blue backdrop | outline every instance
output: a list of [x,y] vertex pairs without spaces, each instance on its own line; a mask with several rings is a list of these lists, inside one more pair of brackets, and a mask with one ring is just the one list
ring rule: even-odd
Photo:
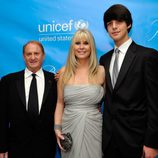
[[158,49],[158,10],[157,8],[158,4],[158,0],[138,0],[100,0],[98,3],[98,0],[87,0],[89,1],[82,0],[78,1],[68,0],[29,0],[25,1],[17,0],[0,0],[0,17],[1,21],[0,28],[0,40],[1,38],[0,47],[0,77],[11,72],[17,71],[24,68],[24,64],[22,54],[22,48],[23,44],[30,40],[39,40],[44,45],[46,53],[46,58],[43,66],[48,70],[55,71],[64,65],[67,55],[71,39],[73,34],[78,27],[88,27],[95,37],[98,55],[98,57],[112,48],[113,44],[108,35],[104,29],[103,22],[103,14],[106,9],[111,5],[116,3],[120,3],[126,5],[131,11],[134,19],[133,28],[130,34],[133,39],[140,44]]
[[0,31],[0,77],[9,73],[23,69],[25,66],[23,61],[22,52],[22,48],[23,44],[30,40],[37,40],[41,42],[44,46],[46,54],[46,58],[43,67],[48,70],[54,72],[61,68],[65,63],[71,39],[75,31],[80,27],[87,27],[93,34],[95,38],[97,48],[98,58],[112,48],[113,44],[111,40],[106,32],[104,28],[103,21],[103,14],[106,9],[113,4],[120,3],[127,6],[131,12],[133,16],[133,28],[130,34],[133,40],[142,45],[158,49],[158,10],[157,8],[158,4],[157,0],[114,0],[87,0],[89,1],[82,0],[78,1],[70,0],[29,0],[25,1],[17,0],[0,0],[0,20],[1,18]]

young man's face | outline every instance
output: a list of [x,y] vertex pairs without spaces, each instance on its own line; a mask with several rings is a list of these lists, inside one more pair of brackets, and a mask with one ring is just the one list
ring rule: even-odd
[[124,42],[128,40],[129,36],[128,38],[128,28],[132,27],[131,26],[130,24],[128,27],[125,21],[111,20],[111,21],[107,23],[107,30],[110,36],[114,41],[117,46],[119,46],[124,43]]

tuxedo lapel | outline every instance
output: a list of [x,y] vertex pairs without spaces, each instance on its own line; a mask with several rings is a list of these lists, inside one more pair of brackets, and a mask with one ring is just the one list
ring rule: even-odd
[[19,72],[19,77],[16,82],[16,84],[20,98],[24,106],[26,107],[26,103],[25,92],[24,79],[24,71],[20,71],[22,72]]
[[118,89],[127,73],[130,66],[135,57],[136,44],[133,42],[132,43],[128,49],[123,62],[118,76],[117,81],[115,85],[114,89]]
[[48,94],[50,88],[52,84],[52,82],[47,73],[44,71],[45,81],[45,88],[43,98],[42,105],[42,107],[44,103]]
[[105,64],[106,77],[106,81],[108,82],[106,82],[108,87],[109,87],[109,88],[112,93],[113,88],[112,85],[111,78],[109,70],[111,58],[112,56],[113,51],[112,49],[109,53],[109,56],[108,56],[106,61]]

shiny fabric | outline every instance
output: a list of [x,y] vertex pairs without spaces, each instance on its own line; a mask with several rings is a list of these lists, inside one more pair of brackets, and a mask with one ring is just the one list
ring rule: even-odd
[[73,142],[72,149],[68,152],[62,152],[62,158],[101,158],[102,156],[101,145],[102,123],[102,114],[98,111],[98,106],[104,94],[103,86],[97,85],[87,84],[89,85],[66,85],[64,89],[64,98],[65,106],[62,123],[62,132],[65,133],[70,132],[71,136],[72,136]]

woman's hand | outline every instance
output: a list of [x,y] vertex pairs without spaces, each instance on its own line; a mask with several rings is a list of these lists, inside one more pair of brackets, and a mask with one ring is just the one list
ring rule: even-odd
[[54,77],[56,81],[58,81],[61,75],[62,74],[63,74],[65,70],[65,66],[64,66],[59,70],[58,71],[55,75]]
[[63,138],[61,130],[56,129],[55,132],[57,140],[57,142],[59,146],[60,149],[64,151],[65,151],[62,147],[60,143],[60,139],[64,140],[64,136]]

